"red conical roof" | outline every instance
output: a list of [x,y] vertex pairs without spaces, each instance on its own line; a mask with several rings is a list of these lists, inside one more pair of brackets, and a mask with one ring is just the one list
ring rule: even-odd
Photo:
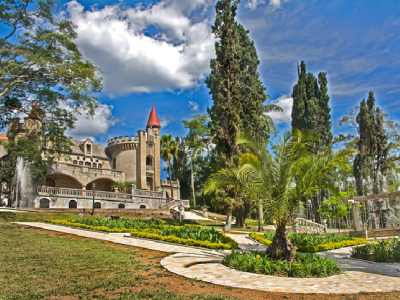
[[156,126],[161,127],[161,126],[155,111],[154,105],[153,104],[152,110],[150,114],[149,119],[147,125],[147,127],[152,126]]

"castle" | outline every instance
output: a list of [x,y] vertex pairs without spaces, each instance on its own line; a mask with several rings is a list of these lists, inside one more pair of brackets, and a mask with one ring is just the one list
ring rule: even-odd
[[[49,167],[45,185],[37,187],[35,199],[26,200],[22,206],[37,208],[72,208],[91,209],[94,203],[94,208],[113,209],[131,208],[154,209],[166,207],[170,199],[171,183],[166,180],[160,180],[160,134],[161,126],[153,105],[145,130],[139,130],[137,136],[124,136],[116,137],[108,141],[107,146],[96,143],[89,139],[84,141],[72,140],[71,153],[64,153],[56,162],[48,163]],[[41,127],[41,118],[35,113],[35,106],[30,115],[21,123],[19,119],[13,119],[8,126],[7,138],[10,140],[37,135]],[[112,188],[113,182],[128,182],[135,182],[126,191],[122,192]],[[180,190],[179,181],[172,182],[174,199],[177,204],[180,200]],[[187,200],[181,200],[181,204],[187,207],[189,205]],[[95,193],[93,198],[93,189]]]

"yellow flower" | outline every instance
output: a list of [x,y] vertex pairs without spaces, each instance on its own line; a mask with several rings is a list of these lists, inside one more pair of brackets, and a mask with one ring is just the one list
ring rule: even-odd
[[256,258],[259,259],[261,258],[260,255],[256,255]]

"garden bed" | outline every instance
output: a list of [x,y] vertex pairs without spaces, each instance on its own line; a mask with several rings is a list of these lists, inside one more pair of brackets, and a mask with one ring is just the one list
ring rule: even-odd
[[222,264],[230,268],[246,272],[283,277],[308,278],[321,277],[325,277],[342,274],[343,272],[339,264],[334,260],[328,258],[324,258],[318,255],[304,254],[297,253],[295,262],[288,262],[284,260],[278,260],[278,261],[270,259],[265,252],[251,251],[253,252],[241,253],[232,250],[232,253],[225,256],[222,262]]
[[[293,244],[293,245],[297,247],[298,252],[304,252],[311,253],[331,250],[336,249],[363,244],[367,244],[367,240],[353,237],[348,235],[336,234],[331,233],[323,234],[292,233],[288,233],[288,236]],[[264,245],[269,246],[272,242],[275,232],[269,232],[262,234],[254,233],[250,233],[250,237]]]
[[391,239],[389,240],[382,240],[377,243],[369,243],[361,246],[353,247],[351,257],[352,258],[360,259],[375,262],[400,263],[400,239]]
[[90,230],[112,233],[117,233],[126,232],[135,237],[145,238],[154,240],[158,240],[171,243],[202,247],[213,249],[237,249],[238,245],[233,239],[214,229],[204,229],[198,225],[193,225],[175,226],[166,224],[159,220],[149,219],[145,220],[131,219],[112,220],[99,218],[93,220],[81,218],[74,220],[44,220],[47,222],[55,224],[82,228]]

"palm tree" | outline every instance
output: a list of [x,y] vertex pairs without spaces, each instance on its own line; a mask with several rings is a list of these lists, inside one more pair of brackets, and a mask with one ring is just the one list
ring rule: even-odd
[[230,231],[231,229],[232,212],[235,206],[239,204],[237,200],[241,199],[245,201],[254,199],[252,191],[254,191],[251,180],[249,182],[249,177],[242,173],[235,167],[229,169],[223,169],[211,175],[206,181],[204,190],[206,194],[216,191],[222,187],[226,188],[226,192],[224,196],[225,209],[227,213],[227,218],[226,223],[224,227],[224,231]]
[[253,141],[244,135],[237,139],[237,143],[245,146],[250,151],[241,156],[240,163],[240,172],[246,173],[257,192],[258,196],[262,198],[270,215],[277,223],[276,233],[271,244],[266,251],[272,258],[293,261],[295,257],[295,248],[287,236],[286,225],[288,218],[300,205],[300,200],[315,193],[322,188],[328,188],[337,193],[334,187],[327,183],[323,178],[327,171],[334,167],[351,168],[346,157],[355,153],[354,151],[344,150],[328,155],[321,154],[317,155],[309,155],[309,150],[317,140],[311,135],[302,133],[296,129],[285,134],[283,140],[273,147],[274,151],[273,155],[266,149],[266,145]]
[[171,162],[173,158],[177,155],[178,149],[177,141],[172,138],[172,135],[168,135],[164,134],[161,138],[160,148],[161,156],[162,157],[164,161],[168,162],[169,168],[170,187],[171,191],[171,199],[175,198],[174,197],[173,192],[173,188],[171,172]]

